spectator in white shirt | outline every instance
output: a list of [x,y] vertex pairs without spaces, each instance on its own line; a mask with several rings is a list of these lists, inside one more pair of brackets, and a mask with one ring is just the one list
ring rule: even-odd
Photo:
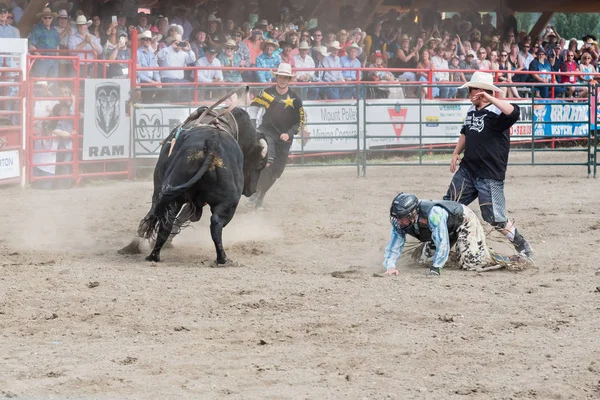
[[[345,82],[340,68],[341,68],[340,60],[337,54],[341,47],[338,41],[332,41],[327,46],[327,51],[331,53],[323,61],[323,66],[326,68],[331,68],[331,71],[325,71],[323,77],[323,81],[328,82]],[[340,87],[332,87],[324,89],[324,93],[327,99],[334,100],[340,99]]]
[[[93,23],[87,20],[84,15],[79,15],[76,20],[77,32],[70,36],[69,35],[68,43],[69,49],[73,51],[82,51],[76,54],[80,59],[87,60],[92,60],[97,58],[92,52],[98,54],[102,54],[103,50],[100,39],[88,33],[88,27]],[[83,76],[90,76],[94,69],[92,63],[86,63],[80,66],[80,74]]]
[[[446,53],[444,49],[438,46],[434,49],[434,54],[431,59],[431,64],[434,71],[433,76],[433,80],[436,82],[443,82],[447,83],[450,82],[449,68],[449,64],[446,58]],[[444,85],[439,87],[439,97],[444,99],[453,97],[457,92],[457,88],[448,85]],[[435,71],[437,70],[444,70],[442,71]]]
[[[310,47],[306,41],[300,43],[298,48],[299,54],[294,57],[296,69],[311,68],[315,68],[315,63],[312,57],[308,55]],[[308,88],[305,86],[300,86],[300,95],[303,100],[315,100],[319,91],[314,88]],[[316,80],[316,77],[313,71],[296,71],[296,80],[299,82],[312,82]]]
[[[205,50],[205,56],[201,58],[197,61],[197,66],[202,67],[221,67],[222,65],[218,58],[216,58],[217,50],[211,43]],[[210,69],[200,69],[198,72],[198,82],[209,83],[214,83],[223,82],[223,75],[222,70]],[[198,99],[205,99],[212,98],[213,100],[217,99],[221,91],[217,90],[210,86],[204,86],[200,88]]]
[[[157,56],[160,67],[177,67],[182,68],[196,61],[196,57],[188,42],[182,40],[180,34],[176,33],[166,40],[168,47],[164,48],[158,52]],[[161,70],[160,73],[162,83],[187,83],[183,69],[176,70]],[[181,85],[177,85],[171,94],[173,101],[177,101],[181,100],[186,101],[189,99],[189,88],[187,88],[188,97],[182,98]]]

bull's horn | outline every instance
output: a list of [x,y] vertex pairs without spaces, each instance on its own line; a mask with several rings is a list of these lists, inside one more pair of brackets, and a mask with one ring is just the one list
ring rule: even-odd
[[260,144],[262,148],[261,155],[262,158],[265,158],[267,155],[268,147],[267,143],[265,139],[261,138],[259,141]]

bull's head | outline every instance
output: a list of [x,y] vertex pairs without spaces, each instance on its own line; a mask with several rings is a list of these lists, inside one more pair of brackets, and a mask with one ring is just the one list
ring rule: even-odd
[[261,171],[265,168],[266,163],[268,147],[265,139],[262,137],[244,157],[244,167],[243,165],[244,182],[243,195],[249,197],[253,195],[256,191]]

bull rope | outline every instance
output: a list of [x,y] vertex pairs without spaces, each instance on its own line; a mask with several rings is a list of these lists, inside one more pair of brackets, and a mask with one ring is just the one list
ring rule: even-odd
[[[228,108],[219,114],[215,115],[213,119],[206,124],[208,125],[212,124],[216,120],[217,120],[226,113],[230,113],[237,105],[239,102],[238,92],[242,90],[244,91],[243,96],[246,97],[249,92],[249,86],[245,85],[241,85],[236,88],[219,99],[209,107],[205,109],[203,113],[198,116],[198,109],[189,115],[187,119],[180,125],[171,142],[168,157],[170,157],[173,151],[176,142],[182,130],[182,127],[191,121],[199,119],[200,120],[219,105],[232,96],[236,96],[235,99]],[[237,142],[239,138],[239,130],[237,125],[237,121],[235,121],[236,127],[235,131],[236,133],[234,136]]]

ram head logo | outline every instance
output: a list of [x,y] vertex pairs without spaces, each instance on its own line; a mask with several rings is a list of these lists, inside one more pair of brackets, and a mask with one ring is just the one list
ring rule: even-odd
[[119,125],[120,115],[120,85],[116,83],[104,83],[96,87],[96,116],[95,121],[97,127],[104,136],[108,138],[114,133]]

